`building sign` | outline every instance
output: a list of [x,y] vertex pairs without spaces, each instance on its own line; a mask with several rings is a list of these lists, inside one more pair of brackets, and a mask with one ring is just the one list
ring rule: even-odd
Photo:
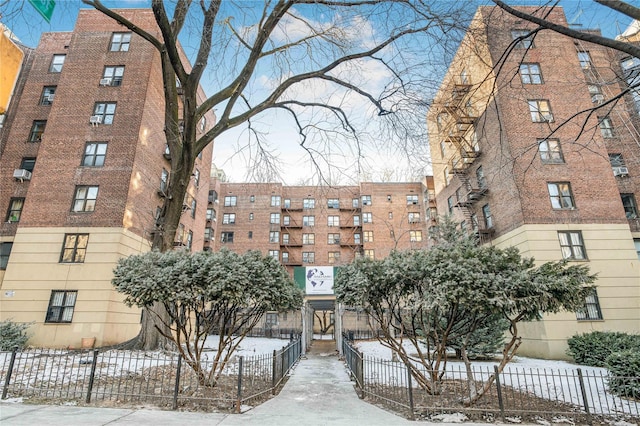
[[294,278],[300,287],[305,290],[305,295],[333,295],[333,288],[335,268],[331,266],[310,266],[308,267],[296,267],[294,271]]
[[38,11],[47,22],[51,22],[50,21],[55,5],[55,0],[28,0],[31,5]]

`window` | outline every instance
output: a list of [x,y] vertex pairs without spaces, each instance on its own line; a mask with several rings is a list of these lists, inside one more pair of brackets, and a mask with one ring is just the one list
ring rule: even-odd
[[31,142],[40,142],[44,133],[47,121],[43,120],[35,120],[33,122],[28,141]]
[[315,234],[309,233],[305,233],[302,235],[303,239],[302,244],[305,245],[311,245],[315,244]]
[[443,171],[443,176],[445,184],[445,186],[448,186],[450,182],[450,179],[448,166],[445,166],[444,170]]
[[19,222],[21,215],[24,203],[25,198],[11,198],[9,205],[9,208],[6,219],[6,222],[14,223]]
[[271,231],[269,234],[269,242],[272,243],[279,243],[280,239],[280,232],[278,231]]
[[416,212],[409,212],[408,215],[408,223],[419,223],[420,221],[420,213]]
[[283,219],[283,226],[289,226],[290,224],[290,216],[284,216]]
[[372,204],[371,197],[370,195],[363,195],[362,198],[362,205],[365,206],[369,206]]
[[387,196],[387,200],[388,202],[392,202],[392,195],[388,194]]
[[359,206],[359,199],[357,198],[353,198],[352,201],[352,208],[358,208]]
[[544,139],[542,140],[538,140],[539,151],[541,160],[544,163],[563,163],[564,161],[563,155],[561,149],[560,143],[558,139]]
[[181,223],[180,223],[176,231],[175,240],[175,245],[183,245],[185,230],[185,225]]
[[353,235],[354,239],[354,244],[361,244],[361,234],[357,233]]
[[433,219],[433,220],[437,219],[438,214],[437,213],[437,208],[433,207],[431,207],[427,209],[426,214],[427,219]]
[[512,30],[511,32],[512,38],[515,42],[514,48],[528,49],[535,47],[533,41],[533,35],[531,31],[527,30]]
[[388,212],[388,219],[393,219],[393,212]]
[[[634,243],[638,258],[639,260],[640,258],[640,239],[634,239]],[[5,244],[9,244],[7,243],[2,243]]]
[[353,226],[360,226],[360,216],[356,215],[354,215],[353,218]]
[[338,227],[339,225],[339,216],[328,216],[328,226],[331,227]]
[[521,80],[523,84],[542,84],[542,78],[539,64],[531,63],[522,63],[519,68],[520,72]]
[[479,224],[477,214],[475,214],[475,213],[471,215],[471,224],[473,232],[478,232],[479,226]]
[[418,195],[416,194],[417,195],[411,194],[413,195],[406,195],[407,205],[417,205],[418,203]]
[[56,290],[52,291],[46,315],[45,322],[48,323],[71,323],[77,296],[77,291],[63,291]]
[[94,107],[94,113],[93,111],[92,121],[97,121],[100,123],[109,125],[113,123],[113,121],[116,109],[116,103],[112,102],[103,102],[99,103],[96,103]]
[[416,231],[410,231],[410,242],[421,242],[422,240],[422,231],[418,230]]
[[271,206],[273,207],[280,206],[281,204],[281,197],[279,196],[271,196]]
[[283,204],[284,208],[288,209],[291,208],[291,200],[289,199],[284,199],[284,203]]
[[579,62],[582,69],[590,69],[591,67],[591,60],[590,55],[588,51],[578,51],[577,53]]
[[254,218],[254,213],[252,212],[250,213],[249,214],[249,219],[251,222]]
[[192,175],[194,179],[194,185],[197,187],[199,187],[200,173],[201,172],[197,169],[195,169],[193,175]]
[[186,246],[188,250],[191,250],[192,246],[193,238],[193,233],[190,229],[187,234],[187,237]]
[[42,96],[40,101],[40,105],[52,105],[55,96],[56,86],[45,86],[43,89]]
[[303,208],[306,209],[310,209],[315,208],[315,199],[311,198],[305,198],[303,201]]
[[289,253],[287,252],[282,252],[282,262],[284,263],[288,263],[289,261]]
[[60,263],[83,263],[85,258],[86,250],[88,242],[89,234],[65,234],[61,255]]
[[328,199],[327,201],[327,205],[329,209],[339,209],[339,199]]
[[164,167],[161,173],[161,180],[159,190],[160,192],[165,193],[168,185],[169,173]]
[[209,221],[213,220],[215,216],[214,209],[210,208],[207,208],[206,213],[206,220]]
[[85,146],[85,150],[82,163],[82,166],[89,167],[103,167],[106,155],[107,146],[107,142],[87,142]]
[[72,208],[72,212],[90,212],[94,211],[98,193],[98,186],[76,186],[76,189]]
[[35,168],[36,158],[30,157],[23,157],[21,161],[20,168],[28,171],[33,172],[34,168]]
[[65,54],[54,54],[49,68],[49,72],[52,73],[59,73],[62,71],[66,56]]
[[363,223],[372,223],[372,213],[363,213],[362,215],[362,219]]
[[603,101],[604,101],[604,97],[601,91],[601,90],[600,86],[593,84],[589,84],[588,86],[588,90],[591,96],[591,99],[593,103],[599,103]]
[[286,244],[285,245],[289,244],[290,238],[290,234],[286,233],[282,235],[282,244]]
[[603,318],[600,307],[596,289],[592,287],[590,294],[587,295],[585,299],[585,304],[584,308],[576,312],[576,316],[578,321],[598,320],[602,320]]
[[105,66],[100,84],[104,86],[121,86],[124,72],[124,66]]
[[1,243],[0,244],[0,270],[6,270],[8,263],[8,262],[12,248],[13,243],[11,242],[3,242]]
[[449,196],[447,199],[448,211],[449,214],[453,214],[454,198],[453,196]]
[[223,219],[222,223],[225,224],[235,224],[236,218],[236,214],[234,213],[226,213],[224,214],[223,215]]
[[280,213],[271,213],[270,216],[270,223],[273,224],[280,224]]
[[609,160],[612,168],[613,167],[625,167],[625,162],[623,157],[622,154],[618,153],[611,153],[613,154],[609,154]]
[[315,261],[315,253],[313,252],[303,252],[302,255],[302,259],[303,263],[314,263]]
[[314,226],[315,224],[315,216],[303,216],[303,226]]
[[209,203],[213,203],[218,201],[218,195],[217,191],[213,190],[210,190],[208,196],[208,201]]
[[599,117],[599,125],[603,138],[610,138],[614,137],[613,126],[610,118],[608,117]]
[[368,258],[369,259],[374,260],[375,258],[375,254],[374,249],[367,249],[365,250],[364,251],[364,257]]
[[224,201],[224,205],[225,207],[229,207],[236,206],[237,204],[237,197],[235,196],[225,196]]
[[466,69],[463,69],[460,74],[460,83],[464,85],[469,84],[469,78]]
[[328,244],[331,245],[339,244],[340,242],[340,234],[338,233],[329,233],[328,236]]
[[234,232],[222,232],[221,235],[221,242],[224,243],[233,243],[234,236]]
[[627,219],[634,219],[638,218],[638,209],[634,194],[632,193],[625,194],[621,194],[622,203],[624,208]]
[[256,202],[255,201],[255,195],[250,195],[249,201],[252,203]]
[[528,103],[530,111],[532,122],[553,122],[553,116],[550,109],[549,100],[529,100]]
[[490,229],[493,228],[493,220],[489,205],[487,204],[482,207],[482,210],[483,216],[485,223],[486,229]]
[[483,189],[487,188],[487,184],[485,175],[484,174],[483,167],[481,166],[476,169],[476,178],[478,186],[479,189]]
[[269,250],[268,253],[269,256],[277,260],[279,260],[279,250]]
[[553,209],[574,209],[575,207],[569,183],[553,183],[547,183],[550,198]]
[[373,231],[364,231],[363,234],[363,241],[366,242],[374,242]]
[[127,32],[125,33],[121,32],[117,32],[112,34],[112,36],[109,50],[113,52],[120,51],[128,51],[130,46],[131,37],[131,33]]
[[253,232],[252,231],[248,231],[248,239],[252,239],[253,235]]
[[213,238],[213,228],[207,227],[205,229],[204,236],[204,240],[207,241],[211,241]]
[[574,260],[585,260],[587,259],[584,245],[581,233],[580,231],[559,231],[558,234],[563,259]]
[[332,252],[328,252],[328,260],[329,264],[333,264],[339,262],[340,258],[340,252],[336,251]]

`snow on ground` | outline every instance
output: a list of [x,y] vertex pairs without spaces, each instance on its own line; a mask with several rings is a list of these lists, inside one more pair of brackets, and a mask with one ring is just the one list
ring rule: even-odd
[[[237,356],[248,356],[272,354],[274,350],[279,350],[291,343],[289,339],[270,338],[258,337],[247,337],[243,339],[238,348],[233,354]],[[214,351],[218,347],[219,337],[218,335],[209,335],[205,342],[205,347]]]

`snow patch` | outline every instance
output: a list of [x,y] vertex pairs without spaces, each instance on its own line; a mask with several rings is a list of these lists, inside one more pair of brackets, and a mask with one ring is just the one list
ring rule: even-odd
[[467,416],[462,413],[453,413],[449,414],[440,414],[431,416],[429,420],[439,421],[443,423],[464,423],[468,419]]

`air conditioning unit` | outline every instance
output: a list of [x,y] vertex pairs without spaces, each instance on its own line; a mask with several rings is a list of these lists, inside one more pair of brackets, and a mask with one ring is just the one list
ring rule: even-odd
[[55,95],[56,94],[49,94],[45,97],[47,101],[52,102],[53,102]]
[[90,117],[90,123],[94,125],[97,125],[102,123],[102,116],[98,115],[94,115]]
[[596,94],[591,97],[592,103],[600,103],[604,101],[604,97],[603,94]]
[[29,171],[25,169],[15,169],[13,175],[13,177],[20,180],[21,181],[26,180],[30,180],[32,175],[33,174]]
[[618,176],[623,177],[621,176],[626,176],[630,173],[629,172],[627,167],[613,167],[613,170],[614,176]]
[[100,80],[99,84],[102,86],[110,86],[112,83],[112,79],[110,78],[104,78]]

